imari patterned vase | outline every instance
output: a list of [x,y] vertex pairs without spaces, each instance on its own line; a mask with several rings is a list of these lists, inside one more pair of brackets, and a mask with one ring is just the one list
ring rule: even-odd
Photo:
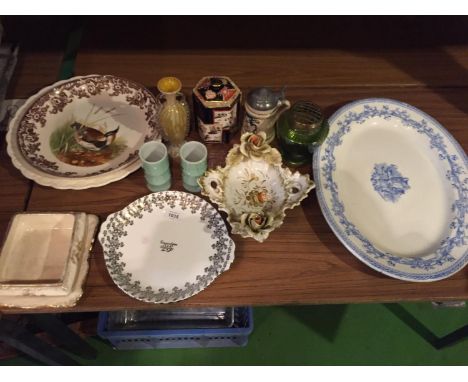
[[229,77],[221,76],[209,76],[201,79],[197,84],[193,90],[193,103],[195,115],[195,123],[197,127],[201,138],[207,143],[228,143],[231,137],[239,129],[239,122],[241,91],[237,86]]

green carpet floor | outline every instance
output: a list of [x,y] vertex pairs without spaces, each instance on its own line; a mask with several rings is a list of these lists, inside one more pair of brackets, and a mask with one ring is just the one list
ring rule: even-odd
[[[141,351],[116,351],[99,339],[93,338],[88,341],[99,350],[98,359],[91,361],[75,358],[81,363],[89,365],[468,365],[468,339],[442,350],[436,350],[422,337],[431,333],[439,337],[468,324],[468,308],[454,308],[434,309],[430,303],[391,305],[375,304],[255,308],[254,313],[254,322],[255,328],[246,347],[241,348],[192,349],[145,350]],[[33,365],[38,364],[24,356],[1,362],[0,365]],[[410,327],[411,322],[416,331]]]

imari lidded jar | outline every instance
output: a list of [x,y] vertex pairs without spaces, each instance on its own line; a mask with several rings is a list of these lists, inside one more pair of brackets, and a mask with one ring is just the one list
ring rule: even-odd
[[239,122],[241,91],[237,86],[230,78],[222,76],[209,76],[201,79],[197,84],[193,90],[193,101],[195,116],[195,122],[201,138],[208,143],[225,143],[229,142],[230,138],[239,128]]

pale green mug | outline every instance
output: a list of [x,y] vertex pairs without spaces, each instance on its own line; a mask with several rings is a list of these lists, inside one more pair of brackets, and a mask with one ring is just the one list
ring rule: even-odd
[[183,185],[186,190],[192,192],[200,192],[200,187],[197,181],[203,175],[207,169],[207,147],[198,141],[190,141],[185,143],[184,143],[180,149],[180,153]]
[[168,190],[171,186],[171,176],[169,164],[169,160],[166,147],[161,141],[149,141],[142,145],[139,150],[139,155],[145,175],[145,179],[147,183],[147,187],[153,192],[164,191]]

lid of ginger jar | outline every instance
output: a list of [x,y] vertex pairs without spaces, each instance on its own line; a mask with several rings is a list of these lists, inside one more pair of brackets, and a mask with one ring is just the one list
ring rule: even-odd
[[231,107],[238,98],[241,93],[240,89],[237,86],[229,77],[221,76],[208,76],[202,78],[197,84],[193,90],[195,95],[206,108]]

